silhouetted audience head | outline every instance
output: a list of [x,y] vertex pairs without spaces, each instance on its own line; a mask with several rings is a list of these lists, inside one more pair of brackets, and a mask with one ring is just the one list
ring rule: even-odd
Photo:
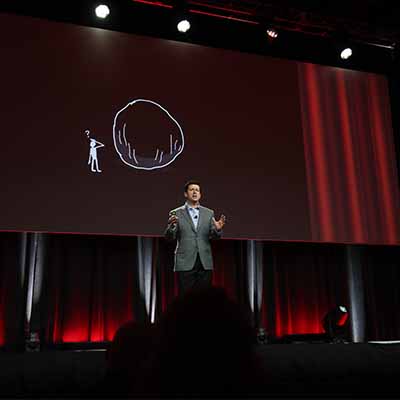
[[103,387],[105,394],[126,395],[130,394],[136,381],[140,380],[143,367],[149,356],[154,344],[154,327],[149,323],[138,323],[133,321],[129,321],[122,325],[116,332],[107,352],[107,368],[105,382]]
[[173,302],[161,321],[159,329],[162,336],[162,340],[167,346],[168,351],[176,347],[180,349],[186,346],[193,347],[192,351],[198,351],[202,356],[201,348],[206,347],[207,351],[215,347],[219,352],[227,350],[231,353],[233,345],[236,352],[241,350],[247,351],[254,342],[255,338],[251,322],[239,305],[229,299],[222,288],[205,288],[191,291]]
[[205,288],[191,291],[180,297],[170,306],[160,322],[157,333],[158,339],[158,348],[154,360],[153,374],[150,378],[159,386],[157,395],[198,396],[233,394],[240,393],[244,394],[251,393],[259,379],[259,368],[253,349],[256,339],[254,330],[250,319],[240,306],[228,298],[224,290],[220,288]]

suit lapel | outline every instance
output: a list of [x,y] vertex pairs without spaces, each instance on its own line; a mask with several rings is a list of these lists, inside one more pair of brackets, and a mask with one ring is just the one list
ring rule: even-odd
[[182,210],[184,215],[187,220],[187,221],[191,227],[194,232],[196,232],[196,229],[193,223],[192,219],[186,206],[184,205],[182,208],[184,209]]
[[203,207],[199,206],[199,219],[197,227],[197,231],[198,229],[199,231],[200,225],[204,219],[204,211]]

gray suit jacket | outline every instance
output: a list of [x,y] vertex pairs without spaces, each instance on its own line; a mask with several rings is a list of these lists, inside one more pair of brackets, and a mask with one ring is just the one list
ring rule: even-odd
[[196,229],[185,205],[171,211],[170,214],[175,213],[178,218],[178,223],[174,226],[168,226],[165,232],[165,238],[170,241],[177,240],[177,245],[175,251],[175,256],[174,271],[189,271],[194,267],[195,261],[198,253],[204,268],[209,270],[213,269],[213,261],[210,242],[211,239],[220,239],[222,232],[216,230],[212,221],[214,214],[213,210],[207,208],[199,205],[199,221]]

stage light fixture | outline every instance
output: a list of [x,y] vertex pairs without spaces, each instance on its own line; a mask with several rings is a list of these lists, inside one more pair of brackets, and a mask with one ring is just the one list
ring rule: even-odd
[[274,39],[276,39],[278,36],[278,32],[274,29],[272,28],[268,28],[266,32],[269,38]]
[[352,49],[348,47],[344,49],[343,49],[340,54],[340,57],[344,60],[345,60],[351,57],[352,53]]
[[260,344],[266,344],[268,341],[268,336],[266,330],[264,328],[260,327],[257,331],[257,342]]
[[183,19],[177,24],[177,28],[179,32],[185,33],[189,30],[191,26],[189,21],[187,19]]
[[328,312],[325,316],[322,322],[324,330],[330,339],[335,343],[342,343],[346,342],[348,334],[348,312],[346,307],[342,305],[338,305],[333,309]]
[[110,13],[110,10],[108,6],[104,4],[100,4],[102,5],[98,5],[95,10],[95,13],[98,18],[102,18],[103,19],[107,18]]

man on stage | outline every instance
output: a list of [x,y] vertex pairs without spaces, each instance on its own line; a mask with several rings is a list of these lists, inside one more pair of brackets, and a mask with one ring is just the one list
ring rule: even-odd
[[172,241],[177,239],[177,245],[175,251],[175,260],[174,271],[178,273],[178,277],[180,293],[186,292],[187,290],[211,286],[213,263],[210,241],[212,239],[219,239],[222,234],[222,229],[225,224],[226,218],[222,214],[219,220],[215,220],[213,210],[207,208],[200,205],[201,193],[200,183],[196,181],[188,181],[184,188],[184,195],[186,199],[186,203],[182,206],[170,211],[169,215],[168,224],[165,234],[166,239]]

